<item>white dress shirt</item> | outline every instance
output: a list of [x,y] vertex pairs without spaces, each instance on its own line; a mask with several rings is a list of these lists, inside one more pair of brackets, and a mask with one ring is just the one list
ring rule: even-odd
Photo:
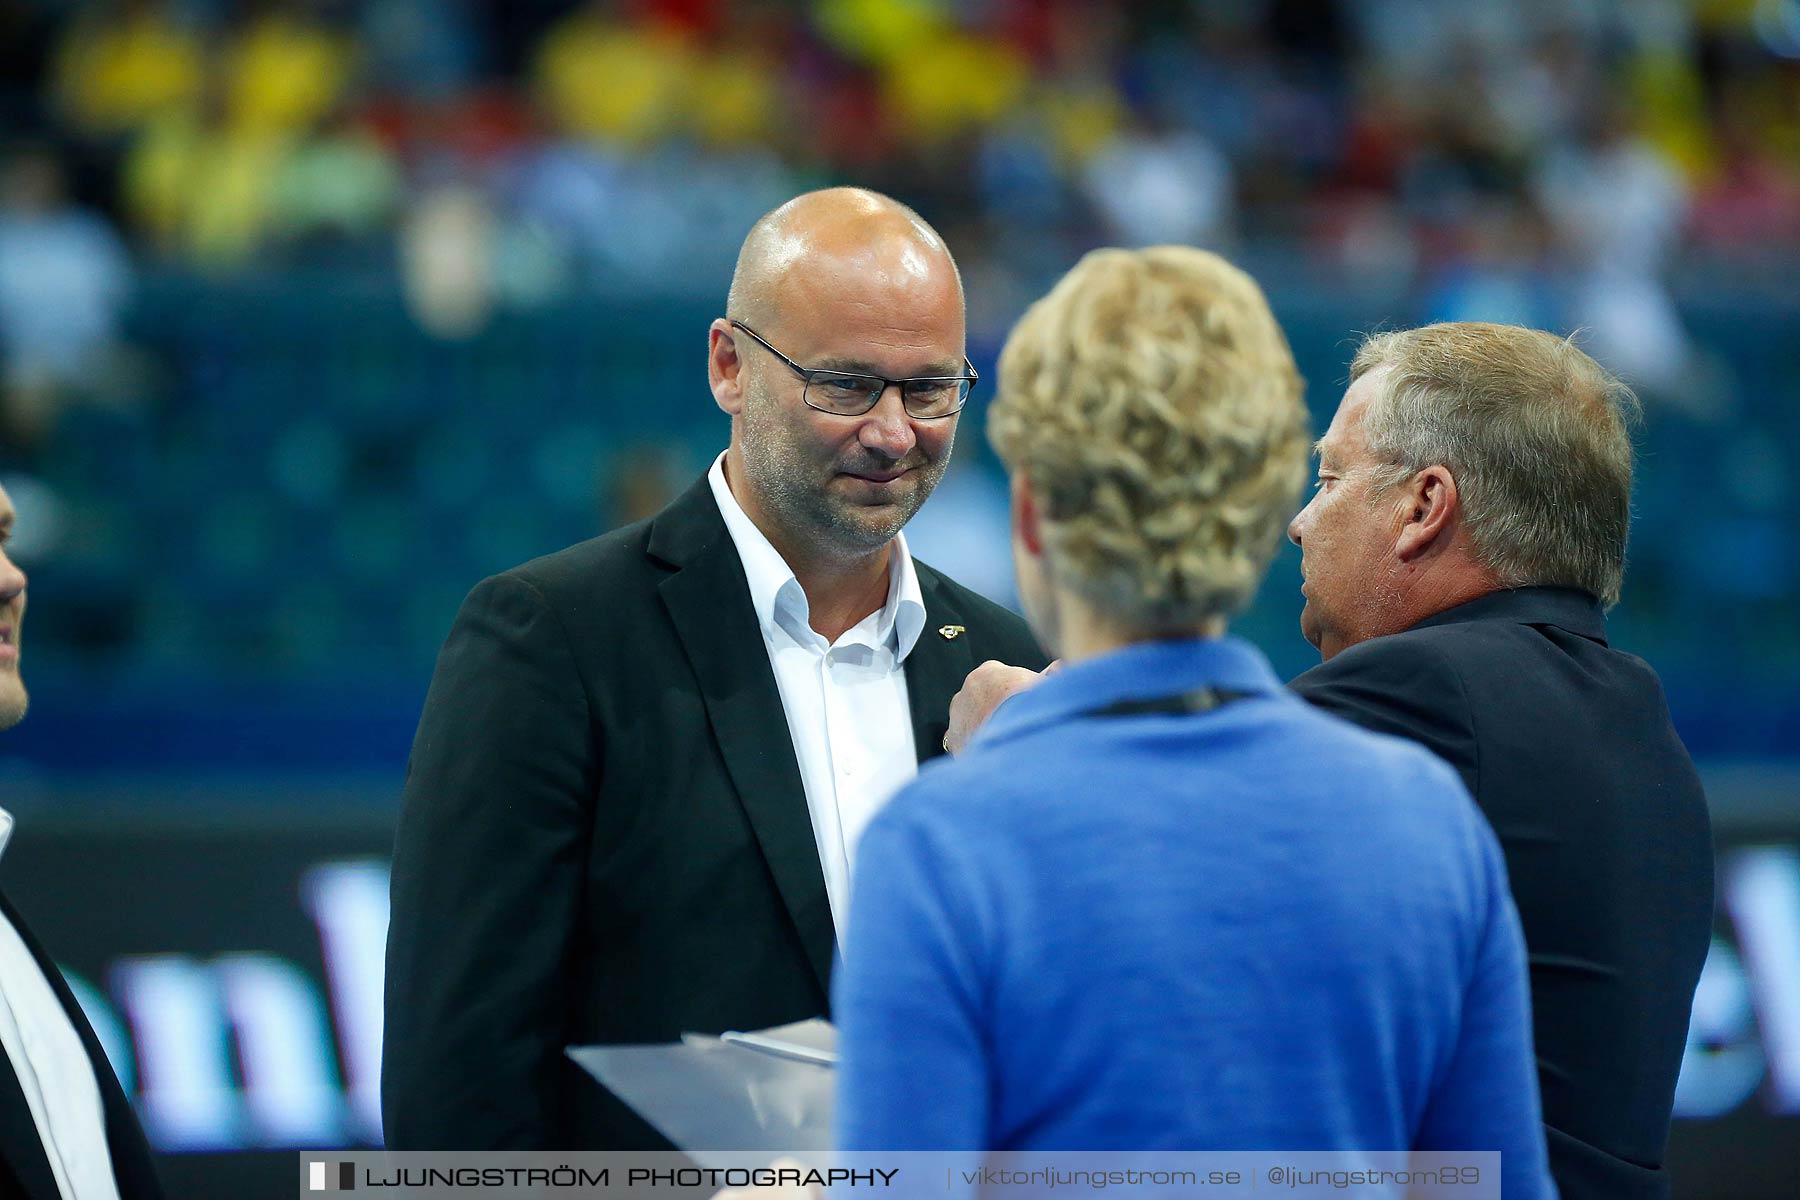
[[[106,1132],[104,1109],[94,1067],[79,1036],[46,977],[11,921],[0,914],[0,1039],[27,1102],[63,1200],[115,1200],[119,1199]],[[9,842],[14,823],[12,816],[0,808],[0,854]]]
[[722,453],[709,472],[710,485],[746,573],[753,605],[780,694],[805,793],[834,922],[841,936],[845,923],[856,841],[874,814],[901,786],[916,776],[918,763],[903,664],[924,629],[925,611],[916,573],[903,535],[896,535],[890,555],[888,596],[884,605],[830,644],[810,626],[808,598],[784,559],[743,511],[725,481]]

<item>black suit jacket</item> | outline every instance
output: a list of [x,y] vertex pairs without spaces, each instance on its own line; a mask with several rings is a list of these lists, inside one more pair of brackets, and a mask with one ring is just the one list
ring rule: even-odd
[[[412,752],[395,847],[386,984],[383,1108],[390,1149],[666,1148],[666,1142],[565,1058],[567,1044],[673,1042],[682,1032],[761,1028],[826,1013],[835,934],[806,801],[781,702],[740,561],[705,477],[658,516],[485,580],[470,593],[441,652]],[[919,760],[940,754],[950,700],[969,671],[989,657],[1038,669],[1045,658],[1018,617],[917,563],[927,625],[904,666]]]
[[1607,647],[1601,605],[1586,593],[1551,587],[1497,592],[1437,615],[1402,633],[1360,643],[1292,681],[1301,697],[1365,727],[1419,741],[1458,770],[1499,836],[1527,942],[1539,1078],[1552,1170],[1565,1200],[1632,1200],[1670,1195],[1662,1163],[1693,993],[1709,945],[1713,910],[1713,859],[1706,801],[1692,762],[1674,731],[1660,682],[1643,660]]
[[[151,1155],[136,1118],[99,1043],[63,976],[7,899],[0,894],[0,906],[45,975],[80,1038],[93,1067],[102,1100],[108,1144],[120,1200],[161,1200],[162,1192],[156,1178]],[[62,1200],[42,1140],[10,1061],[0,1052],[0,1197],[34,1200]]]

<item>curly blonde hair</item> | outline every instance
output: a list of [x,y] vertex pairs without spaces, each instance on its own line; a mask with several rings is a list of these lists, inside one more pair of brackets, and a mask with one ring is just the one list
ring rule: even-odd
[[1053,579],[1082,595],[1104,617],[1133,632],[1154,636],[1187,633],[1243,608],[1254,594],[1279,544],[1305,476],[1309,453],[1309,423],[1291,350],[1260,289],[1249,276],[1211,252],[1167,245],[1138,251],[1102,250],[1087,254],[1015,327],[1000,358],[999,393],[989,413],[989,438],[1011,474],[1027,477],[1040,503],[1046,565]]

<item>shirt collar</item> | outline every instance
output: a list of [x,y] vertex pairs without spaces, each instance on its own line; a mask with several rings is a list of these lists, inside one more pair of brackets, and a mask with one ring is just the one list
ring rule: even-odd
[[974,738],[977,743],[1010,738],[1043,725],[1058,723],[1122,700],[1151,699],[1209,686],[1236,691],[1281,695],[1281,684],[1263,655],[1248,643],[1232,636],[1141,642],[1063,667],[1002,704]]
[[[745,512],[732,493],[724,477],[724,453],[720,454],[708,472],[708,480],[722,517],[743,565],[758,623],[765,633],[779,627],[779,618],[785,615],[805,626],[809,617],[807,600],[791,568]],[[904,661],[920,638],[926,617],[918,576],[903,533],[896,534],[890,556],[889,587],[886,601],[877,614],[873,640],[875,645],[886,645],[894,651],[896,662]]]
[[5,808],[0,808],[0,855],[3,855],[13,833],[15,822],[11,814]]

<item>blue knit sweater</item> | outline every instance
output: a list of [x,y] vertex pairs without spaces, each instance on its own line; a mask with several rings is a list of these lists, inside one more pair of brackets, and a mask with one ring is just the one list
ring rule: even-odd
[[[1358,730],[1287,695],[1257,651],[1231,638],[1143,644],[1072,665],[1003,705],[964,757],[932,763],[874,820],[864,837],[833,1009],[840,1028],[839,1145],[846,1149],[1500,1150],[1507,1198],[1553,1197],[1539,1120],[1522,941],[1497,842],[1454,772],[1414,745]],[[1092,714],[1113,702],[1169,696],[1208,685],[1251,694],[1207,713]]]

